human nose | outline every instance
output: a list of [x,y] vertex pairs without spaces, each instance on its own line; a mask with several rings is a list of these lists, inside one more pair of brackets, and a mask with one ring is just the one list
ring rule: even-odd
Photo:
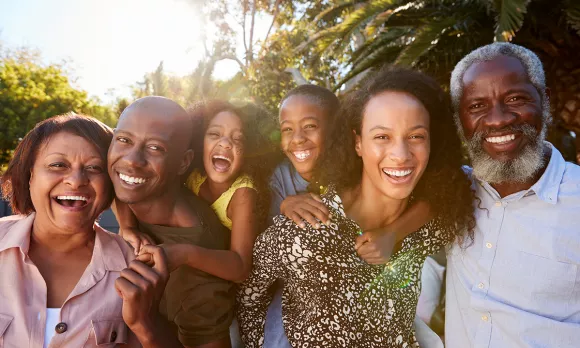
[[486,128],[495,129],[500,129],[504,128],[513,122],[517,118],[513,113],[506,111],[504,107],[499,103],[495,103],[491,108],[489,113],[483,118],[483,123]]
[[89,180],[84,170],[84,168],[76,168],[71,170],[64,180],[65,184],[69,185],[71,188],[76,189],[87,185]]
[[409,145],[404,140],[399,140],[389,148],[389,159],[395,163],[402,164],[406,162],[410,158],[410,154]]
[[123,158],[124,162],[128,165],[132,167],[143,167],[146,165],[146,161],[142,150],[136,147],[135,148],[128,150],[128,151]]

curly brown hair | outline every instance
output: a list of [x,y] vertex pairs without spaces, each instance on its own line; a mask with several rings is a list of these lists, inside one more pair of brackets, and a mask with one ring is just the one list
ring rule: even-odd
[[355,151],[355,132],[359,135],[366,105],[375,96],[386,91],[395,91],[407,93],[418,99],[426,108],[430,117],[430,132],[431,152],[427,167],[413,192],[413,198],[427,201],[438,220],[454,237],[458,237],[460,242],[464,240],[463,231],[467,229],[470,240],[472,240],[475,226],[474,209],[475,192],[471,187],[471,182],[462,169],[462,161],[461,144],[453,121],[451,105],[449,97],[434,79],[420,72],[402,68],[387,66],[374,74],[363,83],[360,89],[349,94],[343,102],[339,118],[333,123],[331,133],[325,144],[325,149],[318,171],[315,176],[320,185],[335,184],[339,190],[351,188],[360,183],[362,175],[362,160]]
[[[210,121],[218,114],[225,111],[231,112],[240,117],[243,125],[244,141],[244,159],[241,172],[251,177],[258,194],[257,206],[254,212],[259,223],[259,231],[264,230],[267,226],[267,218],[270,207],[270,199],[269,180],[276,165],[280,160],[280,155],[275,142],[275,131],[278,127],[273,123],[274,118],[264,108],[252,103],[245,103],[239,106],[223,100],[210,100],[197,103],[188,109],[193,123],[193,133],[192,148],[195,153],[203,153],[204,136]],[[195,156],[190,170],[196,170],[205,175],[205,169],[203,163],[203,156]]]

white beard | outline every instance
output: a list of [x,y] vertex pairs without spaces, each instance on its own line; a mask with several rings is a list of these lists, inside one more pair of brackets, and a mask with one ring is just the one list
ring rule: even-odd
[[518,157],[512,160],[506,161],[493,159],[483,148],[483,144],[486,134],[480,132],[474,134],[472,138],[466,141],[468,151],[472,162],[473,170],[473,175],[480,180],[493,184],[497,184],[507,182],[522,183],[533,177],[537,172],[543,168],[545,164],[544,149],[544,142],[546,135],[546,126],[538,133],[535,128],[527,124],[522,125],[508,128],[517,131],[521,131],[523,137],[527,138],[527,143]]

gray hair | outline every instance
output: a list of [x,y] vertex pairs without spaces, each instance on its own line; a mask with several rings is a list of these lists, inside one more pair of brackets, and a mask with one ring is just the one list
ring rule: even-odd
[[551,122],[551,116],[549,99],[546,93],[546,84],[543,66],[537,55],[530,50],[521,46],[509,43],[500,43],[496,42],[476,49],[464,57],[455,67],[451,75],[450,88],[451,96],[454,109],[454,117],[461,139],[465,139],[459,116],[459,105],[463,90],[463,77],[467,69],[477,62],[490,61],[500,56],[507,56],[516,58],[521,62],[531,83],[536,89],[541,97],[541,101],[543,122],[543,133]]

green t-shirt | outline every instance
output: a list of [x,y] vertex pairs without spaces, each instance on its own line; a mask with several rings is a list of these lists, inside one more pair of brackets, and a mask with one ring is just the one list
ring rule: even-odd
[[[170,322],[176,325],[181,343],[187,346],[196,346],[216,341],[225,337],[229,334],[229,327],[234,316],[235,287],[233,283],[214,276],[188,266],[182,266],[172,272],[160,304],[160,312]],[[189,192],[185,192],[193,210],[197,213],[201,225],[193,227],[171,227],[149,224],[140,222],[140,230],[149,235],[159,244],[191,244],[210,249],[229,249],[230,233],[219,221],[216,215],[204,201]]]

